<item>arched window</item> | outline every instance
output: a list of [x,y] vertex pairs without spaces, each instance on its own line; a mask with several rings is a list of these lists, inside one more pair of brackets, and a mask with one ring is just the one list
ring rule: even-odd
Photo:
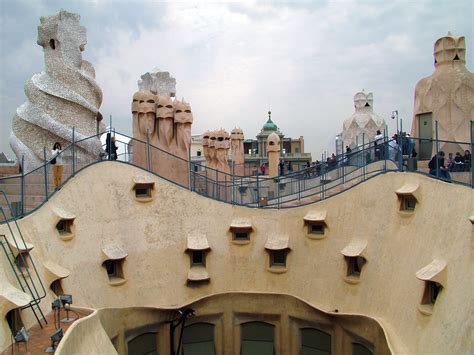
[[301,331],[301,355],[327,355],[331,354],[331,335],[319,330],[311,328],[302,328]]
[[353,343],[353,355],[373,355],[373,352],[363,345],[358,343]]
[[215,354],[214,337],[214,325],[206,323],[196,323],[185,327],[183,334],[182,343],[183,355],[195,355],[206,354],[213,355]]
[[157,332],[148,332],[148,333],[144,333],[137,336],[129,341],[128,342],[128,355],[157,355]]
[[274,326],[263,322],[249,322],[241,325],[241,355],[274,355]]

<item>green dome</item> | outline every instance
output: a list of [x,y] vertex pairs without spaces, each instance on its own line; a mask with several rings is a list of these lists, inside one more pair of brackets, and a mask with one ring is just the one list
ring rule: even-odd
[[265,131],[277,131],[278,128],[276,124],[272,121],[270,116],[271,114],[270,110],[268,113],[269,115],[268,121],[263,125],[262,130]]
[[265,131],[277,131],[277,125],[269,118],[267,122],[264,124],[263,129]]

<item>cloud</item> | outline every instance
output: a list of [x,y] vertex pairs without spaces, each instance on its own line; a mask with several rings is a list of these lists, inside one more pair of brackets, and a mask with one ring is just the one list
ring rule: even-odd
[[[131,133],[130,101],[141,75],[157,67],[170,72],[177,80],[178,97],[184,96],[191,104],[194,112],[193,134],[219,127],[229,130],[240,125],[247,137],[254,137],[266,120],[266,112],[271,108],[273,119],[286,136],[297,137],[304,134],[306,147],[317,159],[324,150],[333,151],[335,135],[341,131],[343,121],[353,113],[353,95],[362,89],[374,92],[376,112],[387,119],[396,108],[404,119],[405,128],[410,126],[415,82],[433,72],[432,50],[434,41],[449,31],[466,36],[468,45],[473,37],[472,25],[465,11],[474,7],[470,1],[444,1],[338,1],[276,2],[184,2],[158,3],[150,1],[116,2],[70,2],[66,10],[80,13],[88,32],[88,43],[84,55],[95,67],[98,81],[104,93],[102,111],[105,117],[111,114],[117,129]],[[5,71],[0,76],[1,89],[0,150],[5,150],[5,139],[14,109],[25,100],[22,90],[23,82],[42,67],[41,48],[36,45],[36,28],[40,16],[59,11],[59,2],[20,3],[21,11],[16,10],[13,2],[4,2],[0,25],[2,30],[0,61]],[[23,26],[29,29],[28,36],[18,30]],[[468,51],[468,63],[472,63],[472,47]],[[15,46],[13,51],[4,51],[5,46]]]

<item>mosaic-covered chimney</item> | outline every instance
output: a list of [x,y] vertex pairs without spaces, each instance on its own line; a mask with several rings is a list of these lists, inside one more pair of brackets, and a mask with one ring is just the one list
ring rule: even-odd
[[[99,109],[102,102],[102,92],[95,79],[95,72],[93,66],[81,58],[87,42],[86,35],[86,29],[80,25],[80,15],[61,10],[58,14],[41,18],[38,33],[37,43],[44,49],[45,70],[29,79],[25,85],[25,93],[28,100],[18,108],[12,122],[12,131],[10,137],[10,145],[20,162],[23,155],[25,161],[23,171],[28,172],[43,163],[43,150],[45,146],[49,157],[54,143],[59,141],[64,149],[72,141],[74,127],[75,141],[79,141],[76,148],[78,162],[97,159],[101,150],[101,143],[98,137],[82,140],[104,130],[102,119]],[[66,160],[71,157],[65,153]]]

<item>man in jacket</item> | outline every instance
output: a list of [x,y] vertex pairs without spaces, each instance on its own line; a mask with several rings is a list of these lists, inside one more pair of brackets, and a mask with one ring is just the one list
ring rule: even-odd
[[429,174],[446,180],[451,181],[451,179],[448,168],[444,166],[444,160],[445,154],[443,151],[439,151],[438,154],[433,156],[428,165],[429,169]]

